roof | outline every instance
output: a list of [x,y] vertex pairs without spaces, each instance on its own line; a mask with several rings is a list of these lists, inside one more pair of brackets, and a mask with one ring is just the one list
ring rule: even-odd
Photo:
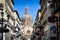
[[20,21],[20,15],[19,17],[18,11],[14,10],[14,13],[15,11]]

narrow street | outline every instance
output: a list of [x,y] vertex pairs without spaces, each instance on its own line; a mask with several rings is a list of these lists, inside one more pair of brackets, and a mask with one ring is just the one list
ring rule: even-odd
[[60,40],[60,1],[58,0],[0,0],[0,40]]

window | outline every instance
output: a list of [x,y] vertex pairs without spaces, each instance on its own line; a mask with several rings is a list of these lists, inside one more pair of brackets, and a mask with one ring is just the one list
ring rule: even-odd
[[51,37],[51,40],[57,40],[56,37]]
[[10,8],[13,12],[12,4],[11,6],[10,0],[6,0],[5,2],[8,6],[9,5]]

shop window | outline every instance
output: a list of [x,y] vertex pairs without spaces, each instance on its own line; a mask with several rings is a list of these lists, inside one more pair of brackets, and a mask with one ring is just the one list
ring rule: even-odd
[[57,40],[56,37],[52,37],[49,39],[53,40]]

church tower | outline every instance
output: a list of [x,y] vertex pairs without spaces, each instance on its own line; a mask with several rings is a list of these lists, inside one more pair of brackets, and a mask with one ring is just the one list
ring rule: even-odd
[[33,30],[33,21],[31,16],[28,11],[28,7],[25,8],[25,13],[22,18],[22,22],[24,26],[24,35],[27,40],[31,40],[29,38],[31,37]]

